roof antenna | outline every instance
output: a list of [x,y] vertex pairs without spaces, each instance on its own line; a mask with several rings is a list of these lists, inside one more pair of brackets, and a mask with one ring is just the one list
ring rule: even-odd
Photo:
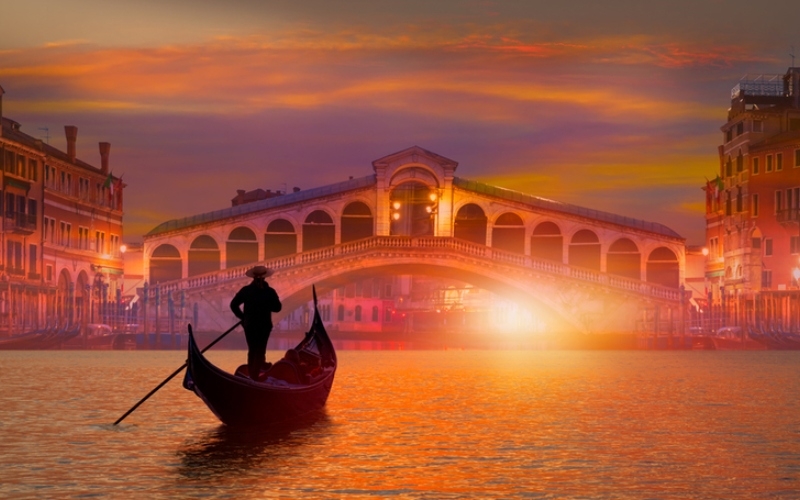
[[789,55],[791,56],[792,62],[791,67],[795,67],[795,60],[794,47],[792,44],[791,48],[791,52]]

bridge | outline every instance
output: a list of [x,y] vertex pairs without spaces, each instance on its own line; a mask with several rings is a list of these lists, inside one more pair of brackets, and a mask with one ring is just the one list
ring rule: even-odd
[[[507,298],[535,312],[551,331],[630,332],[656,310],[678,311],[686,258],[683,238],[663,225],[566,204],[455,177],[456,162],[418,147],[412,147],[373,162],[374,175],[313,189],[282,193],[217,211],[162,223],[144,237],[144,271],[149,283],[146,295],[151,312],[170,295],[182,294],[188,307],[197,306],[201,328],[223,330],[234,320],[227,306],[235,291],[248,282],[244,272],[257,262],[276,270],[269,283],[279,291],[286,313],[307,305],[312,284],[321,296],[354,282],[378,276],[422,276],[463,282]],[[408,291],[398,291],[376,303],[375,307],[396,309]],[[330,305],[340,309],[360,307],[357,300],[338,303]]]

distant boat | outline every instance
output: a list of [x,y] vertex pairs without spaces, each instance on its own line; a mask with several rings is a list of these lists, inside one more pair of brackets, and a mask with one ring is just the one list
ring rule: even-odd
[[75,337],[80,332],[80,325],[66,325],[60,329],[56,326],[52,327],[48,327],[4,338],[0,338],[0,350],[38,350],[56,348],[60,347],[63,343]]
[[734,327],[721,327],[714,335],[710,337],[716,350],[765,350],[769,347],[763,343],[750,337],[741,327],[736,326]]
[[296,347],[287,351],[287,356],[259,374],[258,381],[250,379],[246,365],[240,366],[233,375],[215,366],[204,357],[196,343],[190,327],[189,332],[187,369],[184,380],[184,388],[193,391],[223,423],[232,426],[265,426],[289,423],[319,411],[324,407],[332,387],[337,366],[336,353],[317,310],[317,298],[314,290],[314,316],[310,329]]

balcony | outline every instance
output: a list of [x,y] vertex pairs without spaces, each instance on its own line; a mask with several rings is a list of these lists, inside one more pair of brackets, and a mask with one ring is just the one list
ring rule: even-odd
[[796,207],[781,210],[776,213],[776,218],[777,222],[785,225],[797,223],[800,219],[800,208]]
[[3,226],[5,231],[10,231],[16,234],[23,234],[28,235],[33,234],[36,230],[36,216],[31,214],[27,214],[19,212],[7,212],[4,218],[4,222]]

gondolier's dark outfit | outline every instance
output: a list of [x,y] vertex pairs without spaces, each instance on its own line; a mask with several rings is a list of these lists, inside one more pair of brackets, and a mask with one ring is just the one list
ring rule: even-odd
[[[231,310],[242,322],[248,347],[248,370],[251,378],[256,379],[266,359],[266,350],[269,337],[273,326],[271,313],[281,311],[282,306],[276,291],[267,284],[265,278],[272,273],[264,266],[258,266],[247,271],[247,275],[254,278],[252,282],[239,290],[230,303]],[[240,309],[243,304],[244,310]]]

